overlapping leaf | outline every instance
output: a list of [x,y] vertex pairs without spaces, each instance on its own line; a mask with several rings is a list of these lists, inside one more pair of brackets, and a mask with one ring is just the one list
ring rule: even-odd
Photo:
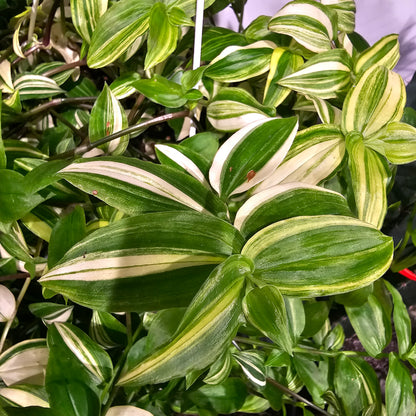
[[20,92],[20,101],[36,98],[36,99],[43,98],[51,97],[60,94],[64,92],[53,79],[44,76],[32,74],[26,74],[18,78],[14,83],[14,88]]
[[355,16],[356,8],[354,0],[322,0],[321,3],[337,13],[337,17],[338,29],[343,32],[350,33],[354,31],[355,25]]
[[334,215],[321,215],[306,217],[296,217],[278,222],[263,229],[250,238],[242,250],[242,254],[252,259],[255,265],[253,279],[262,285],[266,284],[275,285],[283,294],[308,297],[346,292],[365,286],[382,276],[391,263],[393,248],[392,240],[370,225],[354,218]]
[[58,264],[40,279],[40,283],[47,288],[65,295],[76,302],[98,310],[117,311],[136,311],[157,310],[175,306],[183,306],[187,304],[211,270],[230,255],[240,251],[243,239],[236,229],[227,223],[214,217],[192,212],[170,212],[146,214],[124,219],[96,231],[74,246]]

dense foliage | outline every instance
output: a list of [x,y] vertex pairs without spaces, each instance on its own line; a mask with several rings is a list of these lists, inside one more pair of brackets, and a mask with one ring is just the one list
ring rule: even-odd
[[[1,129],[0,146],[0,316],[3,323],[0,350],[0,415],[92,416],[257,413],[273,410],[282,414],[295,406],[302,414],[414,416],[416,410],[410,368],[416,366],[416,345],[412,342],[410,317],[397,287],[382,276],[416,264],[412,241],[413,200],[397,200],[389,207],[388,193],[394,187],[396,168],[416,160],[415,112],[406,108],[405,84],[394,69],[399,57],[398,35],[388,35],[370,47],[354,30],[355,6],[353,0],[294,0],[271,16],[261,16],[240,33],[214,26],[212,16],[231,2],[206,0],[204,33],[199,37],[202,19],[195,0],[45,0],[13,13],[0,46]],[[383,387],[367,357],[388,361],[388,374]],[[360,341],[363,351],[345,349],[345,331],[349,324]],[[389,233],[398,217],[410,225],[395,245]],[[233,1],[232,5],[240,19],[244,1]],[[0,0],[0,8],[10,13],[12,6]],[[394,335],[398,348],[386,351]]]

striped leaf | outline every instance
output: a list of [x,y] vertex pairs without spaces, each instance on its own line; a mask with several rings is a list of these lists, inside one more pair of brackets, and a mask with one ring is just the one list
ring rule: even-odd
[[[191,17],[195,15],[196,11],[196,0],[165,0],[164,2],[168,5],[170,9],[177,7],[181,9],[188,17]],[[207,8],[214,3],[215,0],[204,0],[204,8]]]
[[153,5],[150,13],[149,22],[149,32],[147,42],[147,51],[145,59],[144,68],[145,70],[153,67],[159,63],[164,61],[175,49],[179,36],[179,27],[173,23],[169,17],[167,7],[164,3],[158,2]]
[[232,356],[239,365],[249,380],[253,383],[259,386],[264,387],[266,384],[266,369],[264,363],[264,359],[261,354],[257,351],[238,351],[232,354]]
[[337,18],[338,30],[343,32],[350,33],[354,32],[355,26],[355,16],[356,8],[354,0],[321,0],[322,4],[327,6],[330,9],[336,12]]
[[108,0],[71,0],[71,15],[73,24],[76,30],[83,40],[89,44],[91,42],[91,38],[93,34],[98,20],[104,13],[107,9],[108,4]]
[[317,112],[319,117],[324,124],[330,124],[341,125],[342,113],[340,109],[334,106],[327,101],[317,97],[311,96],[307,96],[313,103],[315,107],[315,111]]
[[229,132],[238,130],[255,121],[264,120],[270,117],[273,117],[277,114],[274,108],[261,105],[251,94],[240,88],[235,87],[231,88],[222,88],[209,104],[207,108],[207,118],[216,130]]
[[39,386],[29,385],[19,385],[11,387],[0,387],[0,405],[9,406],[20,408],[21,407],[26,408],[30,406],[36,406],[37,409],[42,408],[49,408],[49,405],[47,395],[43,387]]
[[364,140],[365,146],[366,146],[385,156],[391,163],[398,164],[403,164],[413,162],[416,158],[416,128],[408,124],[400,122],[390,122],[383,128]]
[[223,382],[228,378],[233,366],[232,360],[232,356],[230,350],[231,349],[227,349],[211,366],[209,371],[205,378],[203,379],[204,383],[217,385]]
[[[44,62],[40,64],[33,69],[32,73],[38,75],[44,75],[47,71],[58,68],[62,67],[66,63],[57,61],[50,62]],[[56,74],[52,74],[50,78],[54,80],[57,84],[59,86],[66,82],[70,77],[75,70],[74,68],[65,70]]]
[[315,55],[310,59],[296,71],[284,77],[278,81],[278,84],[301,93],[324,99],[336,98],[349,88],[351,77],[352,63],[351,58],[345,50],[341,49],[334,49]]
[[107,353],[97,344],[90,339],[84,332],[74,325],[67,323],[55,323],[49,328],[48,339],[52,337],[54,346],[60,345],[60,348],[64,347],[70,351],[83,366],[94,378],[97,382],[99,384],[109,381],[112,375],[113,369],[111,360]]
[[138,81],[140,79],[140,75],[135,72],[127,72],[114,80],[111,84],[110,88],[114,96],[119,100],[120,100],[129,96],[136,92],[136,90],[134,86],[134,82]]
[[211,270],[230,255],[239,252],[243,243],[243,238],[232,225],[214,217],[192,212],[171,212],[146,214],[120,220],[92,233],[67,252],[66,256],[40,279],[40,283],[46,288],[62,294],[76,302],[94,309],[108,311],[147,311],[187,305]]
[[243,309],[245,316],[250,323],[262,333],[269,338],[283,350],[292,355],[292,339],[289,332],[287,315],[284,298],[277,287],[269,285],[265,285],[260,288],[257,287],[248,292],[243,300]]
[[0,64],[0,90],[4,93],[11,94],[14,90],[13,83],[11,75],[11,66],[10,62],[6,59],[4,59]]
[[278,84],[278,81],[299,69],[303,63],[303,58],[299,55],[293,53],[284,48],[278,47],[273,52],[270,63],[270,67],[264,92],[263,103],[268,106],[276,107],[282,103],[291,92],[290,88],[284,87]]
[[309,297],[347,292],[365,286],[382,276],[391,263],[393,250],[392,240],[370,225],[354,218],[334,215],[319,215],[321,216],[297,217],[277,222],[263,229],[250,238],[242,250],[242,254],[252,259],[255,265],[252,279],[260,285],[268,284],[276,286],[282,293],[287,295]]
[[[106,84],[98,97],[91,111],[91,115],[89,125],[89,138],[91,143],[124,129],[128,127],[127,117],[122,106],[109,87]],[[115,155],[123,154],[128,144],[129,136],[126,135],[99,146],[103,150],[107,153]]]
[[148,28],[149,22],[150,11],[154,2],[153,0],[122,0],[113,4],[99,19],[92,37],[88,55],[88,66],[92,68],[99,68],[108,65],[122,55],[139,37],[145,33]]
[[400,56],[398,36],[397,34],[392,34],[384,37],[367,49],[359,54],[355,62],[354,72],[359,76],[369,69],[374,66],[383,66],[391,70],[396,66]]
[[31,339],[16,344],[2,353],[0,356],[0,377],[7,386],[24,383],[40,385],[44,384],[45,369],[48,361],[48,349],[46,343],[46,339]]
[[216,155],[209,173],[210,184],[218,192],[221,197],[226,197],[246,191],[267,178],[277,167],[287,154],[297,132],[298,122],[296,117],[281,119],[262,120],[252,123],[236,132],[221,146]]
[[347,216],[352,215],[348,207],[347,201],[341,194],[319,187],[305,184],[297,182],[287,184],[277,185],[256,194],[247,200],[236,213],[234,225],[245,237],[250,236],[264,227],[281,220],[297,216],[321,215],[334,214]]
[[265,180],[256,187],[255,193],[257,193],[281,183],[300,182],[315,185],[331,175],[340,164],[343,159],[345,152],[345,140],[339,128],[333,125],[316,125],[299,132],[296,137],[291,148],[283,161],[277,169]]
[[110,407],[106,413],[106,416],[153,416],[153,414],[148,411],[144,409],[139,408],[135,406],[127,405],[123,405],[119,406],[114,406]]
[[239,325],[239,317],[241,313],[241,303],[244,286],[245,278],[252,270],[252,262],[238,254],[229,258],[212,272],[203,286],[198,292],[189,306],[171,342],[159,348],[146,358],[137,363],[132,360],[127,359],[127,366],[124,370],[119,381],[120,385],[139,385],[164,382],[173,378],[181,377],[191,371],[202,370],[214,362],[230,343]]
[[195,179],[188,175],[166,166],[162,166],[129,158],[117,157],[92,159],[72,164],[60,171],[60,175],[75,186],[86,192],[91,194],[123,212],[130,215],[135,215],[143,212],[169,210],[194,210],[206,213],[212,213],[224,218],[227,216],[226,206],[208,189]]
[[3,169],[7,167],[7,157],[5,149],[4,141],[3,140],[1,131],[2,131],[1,119],[2,111],[2,94],[0,89],[0,169]]
[[28,158],[47,159],[48,156],[35,147],[28,143],[21,141],[10,139],[5,139],[3,142],[7,158],[8,168],[13,168],[13,163],[14,159],[27,157]]
[[376,132],[390,122],[395,121],[400,121],[406,101],[405,87],[403,81],[399,75],[382,66],[376,66],[369,69],[364,73],[354,88],[352,88],[345,99],[342,114],[342,129],[344,133],[355,131],[362,133],[365,138]]
[[337,34],[337,28],[335,24],[336,18],[330,8],[327,7],[320,3],[309,0],[295,0],[286,5],[276,14],[272,18],[269,23],[269,30],[293,37],[297,42],[312,52],[321,53],[331,49],[331,42]]
[[387,209],[386,185],[391,174],[387,163],[383,157],[371,149],[366,147],[362,140],[362,136],[355,134],[349,134],[347,137],[347,146],[349,157],[348,164],[351,175],[352,184],[357,211],[358,218],[371,224],[378,228],[381,228]]
[[170,144],[168,145],[160,144],[155,146],[156,151],[159,161],[163,164],[180,169],[188,173],[195,178],[205,186],[209,188],[209,184],[206,178],[209,168],[208,161],[199,155],[199,154],[184,146]]
[[215,80],[221,82],[239,82],[263,74],[269,70],[271,57],[273,50],[277,45],[269,41],[259,41],[247,46],[230,46],[224,49],[209,65],[205,70],[204,75]]
[[74,306],[69,306],[57,304],[49,302],[40,302],[38,303],[34,303],[29,305],[29,309],[31,313],[37,317],[41,318],[45,325],[50,325],[55,322],[65,322],[71,319]]
[[6,322],[13,318],[14,316],[16,305],[15,299],[13,294],[5,285],[0,285],[0,322]]
[[53,79],[40,75],[30,74],[26,74],[18,78],[14,83],[15,89],[19,91],[21,101],[35,98],[38,99],[51,97],[60,94],[64,92]]
[[106,349],[126,345],[127,341],[127,331],[125,326],[115,317],[109,313],[101,311],[93,310],[89,333],[92,339],[104,348]]

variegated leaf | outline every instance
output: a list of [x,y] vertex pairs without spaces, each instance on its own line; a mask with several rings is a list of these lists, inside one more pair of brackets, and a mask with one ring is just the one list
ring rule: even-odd
[[400,75],[389,70],[383,66],[375,66],[367,70],[362,76],[355,87],[350,90],[344,102],[342,114],[342,129],[345,134],[352,131],[362,133],[364,137],[367,137],[384,127],[387,123],[400,120],[402,116],[406,100],[405,87]]
[[281,220],[297,216],[334,214],[347,216],[352,215],[348,207],[347,201],[342,195],[327,189],[298,182],[277,185],[256,194],[248,199],[237,212],[234,221],[234,226],[246,237],[251,235],[268,225]]
[[228,377],[232,369],[233,364],[232,361],[232,357],[230,349],[227,349],[211,366],[209,371],[205,378],[203,379],[204,383],[217,385],[225,381]]
[[[89,125],[89,138],[91,143],[124,129],[128,126],[127,118],[123,108],[118,100],[106,84],[98,97],[91,111],[91,115]],[[128,135],[113,140],[100,146],[98,146],[107,153],[115,155],[119,155],[123,153],[127,147],[129,138]]]
[[[176,7],[180,8],[188,17],[191,17],[195,15],[196,11],[196,0],[164,0],[167,5],[168,5],[169,9]],[[204,0],[204,8],[207,8],[214,3],[215,0]]]
[[371,224],[378,228],[382,226],[387,209],[387,204],[386,187],[388,179],[391,174],[388,166],[384,158],[364,144],[362,138],[359,134],[349,134],[347,137],[347,147],[349,156],[348,165],[351,173],[351,177],[358,218]]
[[246,46],[230,46],[224,49],[216,58],[212,60],[208,67],[204,70],[204,75],[217,81],[222,82],[239,82],[263,74],[269,70],[271,57],[273,50],[276,46],[273,42],[267,41],[259,41]]
[[385,156],[391,163],[398,164],[403,164],[413,162],[416,158],[416,128],[406,123],[398,122],[391,122],[368,138],[364,139],[365,145]]
[[73,25],[79,34],[88,44],[91,42],[91,38],[94,32],[97,22],[101,15],[107,10],[108,0],[71,0],[71,13]]
[[244,286],[245,277],[252,272],[252,264],[250,260],[238,255],[230,257],[212,272],[189,306],[171,342],[159,348],[146,358],[138,363],[127,359],[127,366],[121,376],[118,384],[125,385],[139,385],[163,382],[174,378],[183,376],[191,371],[202,370],[214,362],[230,343],[239,325],[239,317],[241,313],[241,303]]
[[48,349],[46,343],[46,339],[30,339],[16,344],[4,352],[0,356],[0,377],[7,386],[23,383],[42,385],[44,384],[45,371],[48,360]]
[[266,369],[264,363],[264,359],[259,351],[238,351],[232,354],[232,356],[239,365],[249,380],[253,383],[259,386],[264,387],[266,384]]
[[148,28],[149,22],[150,11],[154,3],[154,0],[122,0],[113,4],[100,18],[91,39],[91,43],[88,54],[88,65],[92,68],[99,68],[108,65],[122,55],[139,37],[145,33]]
[[38,303],[34,303],[29,305],[29,309],[31,313],[37,317],[41,318],[45,325],[50,325],[55,322],[66,322],[70,320],[72,316],[73,306],[69,306],[57,304],[50,302],[40,302]]
[[127,341],[127,331],[125,326],[114,316],[107,312],[93,310],[89,333],[92,339],[104,348],[112,348],[126,345]]
[[324,99],[335,98],[345,92],[349,86],[351,81],[352,59],[344,49],[334,49],[329,51],[323,52],[314,56],[296,71],[279,80],[278,84],[301,93]]
[[5,285],[0,285],[0,322],[6,322],[13,318],[15,314],[16,302],[13,294]]
[[374,66],[383,66],[391,70],[395,67],[399,59],[400,55],[398,38],[398,34],[392,34],[384,37],[378,41],[369,48],[359,54],[355,62],[355,73],[359,76],[365,72],[365,71]]
[[13,83],[11,75],[11,66],[10,62],[6,59],[4,59],[0,64],[0,90],[1,92],[10,94],[13,93],[14,89]]
[[223,218],[227,218],[227,209],[224,203],[208,189],[197,180],[184,173],[172,168],[130,158],[116,157],[107,158],[103,157],[98,159],[90,159],[77,163],[72,164],[60,171],[60,175],[77,187],[91,194],[127,214],[132,215],[148,211],[175,210],[195,210],[201,212],[215,214]]
[[[57,61],[50,62],[44,62],[40,64],[33,69],[32,73],[38,75],[43,75],[49,71],[58,68],[62,67],[66,63]],[[75,69],[74,68],[65,70],[56,74],[51,75],[50,78],[54,80],[57,84],[59,86],[65,83],[70,77],[74,73]]]
[[0,387],[0,403],[3,399],[9,405],[15,407],[24,407],[34,406],[44,408],[49,408],[48,398],[46,393],[43,387],[39,386],[29,385],[18,385],[11,387]]
[[355,27],[355,16],[356,8],[354,0],[321,0],[321,3],[336,12],[337,16],[338,30],[348,33],[353,32]]
[[279,33],[291,36],[300,44],[311,51],[318,53],[324,52],[331,49],[331,42],[336,35],[337,31],[335,13],[329,8],[320,3],[309,0],[295,0],[286,5],[276,14],[272,18],[269,23],[269,29],[273,32]]
[[277,114],[274,108],[261,105],[254,97],[245,90],[235,87],[231,88],[222,88],[218,93],[211,101],[207,108],[207,118],[216,130],[232,132],[242,128],[254,121],[264,120]]
[[339,125],[341,124],[342,114],[341,110],[328,102],[328,101],[312,96],[307,96],[313,103],[315,107],[316,112],[318,113],[319,117],[324,124],[332,124]]
[[211,270],[230,255],[239,252],[243,243],[243,238],[232,225],[215,217],[189,211],[145,214],[120,220],[92,233],[67,252],[66,256],[39,280],[44,287],[68,297],[76,302],[94,309],[112,311],[147,311],[187,305]]
[[278,168],[266,179],[255,188],[255,193],[257,193],[281,183],[300,182],[316,185],[333,173],[336,168],[340,165],[345,153],[345,140],[339,128],[333,125],[316,125],[299,132],[296,137],[290,150],[285,158]]
[[[2,129],[1,116],[0,118],[0,169],[3,169],[7,168],[7,157],[5,149],[5,147],[2,135]],[[0,116],[2,113],[2,102],[3,104],[2,97],[2,93],[0,89]]]
[[290,93],[291,89],[278,85],[278,81],[282,78],[294,72],[299,69],[303,63],[303,58],[299,55],[293,53],[281,47],[277,47],[273,52],[271,59],[269,72],[264,92],[263,103],[270,106],[276,107],[282,103]]
[[111,406],[105,416],[152,416],[154,415],[150,412],[144,409],[139,408],[135,406],[129,405],[121,405],[117,406]]
[[391,237],[386,236],[374,227],[354,218],[335,215],[321,215],[306,217],[296,217],[278,222],[263,229],[250,238],[243,248],[242,254],[254,260],[255,268],[251,279],[261,285],[268,284],[276,286],[283,294],[295,296],[310,297],[347,292],[364,286],[381,277],[389,267],[392,259],[393,245]]
[[54,96],[60,94],[64,92],[57,84],[55,81],[50,78],[40,75],[30,74],[26,74],[18,78],[14,83],[15,89],[19,91],[21,101],[30,99],[35,98],[37,99],[42,98],[46,98]]
[[246,191],[270,176],[287,154],[297,132],[298,122],[296,117],[281,119],[260,120],[252,123],[233,134],[219,149],[212,164],[209,174],[211,186],[218,192],[221,197],[226,197]]
[[119,100],[126,98],[136,92],[134,85],[136,81],[140,80],[140,75],[136,72],[129,72],[124,74],[117,78],[111,83],[110,88],[115,97]]

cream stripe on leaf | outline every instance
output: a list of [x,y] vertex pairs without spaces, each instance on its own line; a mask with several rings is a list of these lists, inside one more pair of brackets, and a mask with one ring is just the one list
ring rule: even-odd
[[335,98],[347,91],[351,81],[351,73],[352,65],[351,58],[345,50],[341,49],[336,49],[327,51],[314,56],[309,60],[295,72],[286,76],[278,81],[279,85],[289,88],[301,93],[324,99]]
[[354,0],[321,0],[321,3],[326,6],[330,9],[336,12],[337,16],[338,30],[348,33],[353,33],[355,26],[355,16],[356,8]]
[[269,24],[269,30],[273,32],[284,34],[293,37],[296,41],[309,50],[318,53],[330,50],[332,41],[337,32],[336,21],[336,15],[331,9],[315,1],[303,0],[296,0],[289,3],[273,16]]
[[402,116],[406,100],[405,86],[400,75],[389,70],[383,66],[376,66],[369,69],[365,72],[359,80],[356,86],[350,90],[344,102],[342,113],[342,129],[345,134],[349,132],[357,132],[362,133],[364,137],[368,137],[383,127],[388,123],[394,121],[399,121]]
[[341,125],[342,113],[340,109],[334,106],[327,101],[320,98],[315,97],[311,96],[307,96],[313,103],[315,107],[316,112],[318,113],[319,117],[324,124],[330,124]]
[[108,0],[71,0],[71,15],[74,26],[76,30],[82,38],[84,40],[88,43],[90,43],[92,35],[95,29],[96,24],[101,15],[107,10]]
[[281,119],[273,119],[253,123],[238,131],[223,144],[218,151],[213,161],[209,176],[211,185],[221,196],[226,198],[233,194],[245,192],[271,175],[284,158],[292,144],[298,128],[298,121],[296,117]]
[[266,371],[264,363],[264,358],[259,352],[255,351],[238,351],[232,354],[232,356],[237,362],[250,381],[260,386],[266,386]]
[[124,53],[139,37],[145,33],[148,28],[150,11],[154,3],[154,0],[122,0],[113,4],[99,19],[91,40],[87,61],[90,68],[99,68],[107,65],[114,61]]
[[35,98],[46,98],[54,96],[60,94],[64,92],[53,79],[40,75],[31,74],[27,74],[20,77],[15,81],[14,85],[15,89],[19,91],[20,96],[20,100],[25,100]]
[[122,157],[102,157],[98,159],[90,159],[72,164],[61,170],[59,174],[75,186],[127,214],[134,215],[143,212],[153,211],[190,209],[202,212],[215,214],[223,218],[227,218],[227,210],[225,204],[220,201],[218,197],[194,178],[173,168],[168,167]]
[[[24,407],[35,406],[45,408],[49,408],[49,406],[46,393],[44,391],[41,386],[27,385],[18,385],[20,386],[6,387],[0,387],[0,396],[4,405],[11,405],[14,407]],[[5,404],[4,399],[6,402]]]
[[297,216],[301,216],[334,214],[347,216],[352,215],[350,211],[346,200],[342,195],[327,189],[298,182],[285,184],[277,185],[256,194],[248,199],[237,212],[234,222],[234,226],[247,238],[264,227],[281,220]]
[[232,225],[215,217],[189,211],[145,214],[120,220],[91,234],[73,247],[57,265],[46,273],[40,280],[41,284],[51,290],[61,293],[78,303],[97,310],[116,311],[140,311],[164,309],[170,307],[187,305],[203,281],[216,265],[223,262],[229,255],[240,252],[243,242],[243,237]]
[[252,272],[252,262],[240,255],[236,255],[229,258],[212,272],[205,283],[198,292],[189,306],[171,342],[159,348],[148,357],[139,361],[127,358],[127,363],[119,381],[120,385],[136,386],[152,383],[159,383],[183,376],[191,371],[205,369],[221,355],[229,345],[238,328],[240,319],[242,298],[246,276]]
[[276,286],[282,293],[291,296],[312,297],[347,292],[367,285],[381,277],[390,265],[393,253],[393,241],[369,224],[354,218],[336,215],[318,215],[320,216],[296,217],[274,223],[258,232],[248,240],[242,251],[243,255],[252,259],[256,267],[251,278],[261,286],[268,284]]
[[[89,138],[91,143],[92,143],[109,135],[124,129],[128,126],[127,118],[124,110],[120,103],[107,85],[105,85],[102,91],[99,95],[92,109],[89,124]],[[114,155],[119,155],[123,153],[127,147],[129,138],[129,135],[121,137],[99,146],[103,150]]]
[[391,175],[387,162],[384,158],[364,144],[360,135],[355,133],[350,133],[346,138],[349,157],[348,161],[351,177],[358,218],[371,224],[378,228],[381,228],[387,209],[387,203],[386,188],[388,180]]
[[354,70],[357,75],[360,75],[373,66],[378,66],[382,65],[391,70],[394,68],[398,61],[400,56],[398,36],[397,34],[392,34],[382,38],[369,48],[359,54],[355,62],[355,66]]
[[333,125],[316,125],[301,131],[297,135],[289,152],[283,161],[272,174],[255,188],[254,192],[257,193],[281,183],[300,182],[316,185],[333,173],[343,160],[345,153],[345,140],[339,128]]

